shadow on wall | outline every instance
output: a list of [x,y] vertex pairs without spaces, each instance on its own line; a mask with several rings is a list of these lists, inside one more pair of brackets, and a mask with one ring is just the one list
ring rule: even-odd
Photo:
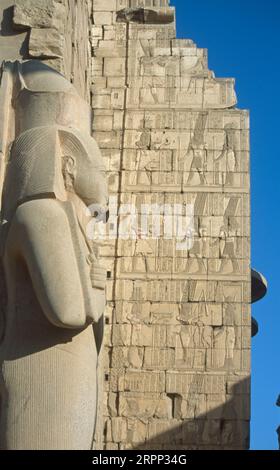
[[13,19],[14,9],[12,5],[11,7],[7,8],[3,11],[3,15],[1,23],[1,27],[0,32],[1,36],[14,36],[15,34],[15,32],[13,28]]
[[[211,450],[209,449],[228,450],[249,449],[250,443],[250,379],[247,378],[231,385],[229,377],[228,380],[226,394],[199,394],[199,389],[186,400],[179,395],[168,395],[172,402],[172,408],[173,419],[164,420],[155,420],[149,424],[149,439],[145,442],[133,446],[134,449],[141,450],[147,449],[154,450],[195,450],[200,449]],[[204,414],[199,413],[202,403],[208,411]],[[214,406],[218,402],[222,403],[224,400],[224,404],[220,406]],[[183,421],[178,425],[180,419]]]

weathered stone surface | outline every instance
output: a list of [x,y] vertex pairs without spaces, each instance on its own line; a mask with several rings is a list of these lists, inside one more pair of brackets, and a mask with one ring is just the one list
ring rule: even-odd
[[0,64],[4,60],[11,61],[20,59],[27,54],[27,31],[17,31],[17,34],[15,34],[13,22],[13,10],[14,0],[1,0],[0,9],[0,25],[1,23],[0,32]]
[[64,36],[60,32],[55,29],[46,28],[44,29],[36,28],[32,28],[30,35],[29,42],[29,56],[39,58],[52,58],[63,57],[64,47]]
[[126,8],[117,12],[117,22],[132,22],[155,25],[156,24],[168,24],[174,22],[174,8],[166,8],[163,10],[155,10],[144,8]]
[[165,392],[165,376],[164,372],[148,372],[128,369],[125,375],[124,379],[121,379],[119,384],[120,390],[124,391],[153,393],[154,392]]
[[105,0],[107,1],[99,0],[93,0],[93,11],[97,11],[95,12],[102,11],[102,12],[107,11],[111,12],[115,10],[116,10],[116,8],[117,0]]
[[[81,96],[89,99],[90,87],[90,78],[88,71],[91,62],[90,55],[90,30],[89,23],[91,15],[90,9],[92,0],[83,0],[82,2],[53,0],[14,0],[14,8],[10,10],[11,14],[8,21],[10,29],[14,31],[14,36],[10,35],[5,41],[5,46],[17,50],[18,31],[30,31],[27,35],[22,32],[21,46],[19,54],[25,58],[33,57],[48,60],[48,64],[63,74],[74,83]],[[12,53],[11,58],[19,58]],[[57,58],[50,62],[49,58]]]
[[13,18],[14,26],[19,29],[30,28],[51,28],[53,27],[58,30],[62,30],[65,11],[64,3],[57,0],[14,0],[14,16]]

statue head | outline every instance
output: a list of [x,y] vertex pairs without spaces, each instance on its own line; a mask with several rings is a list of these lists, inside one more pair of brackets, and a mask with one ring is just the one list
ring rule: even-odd
[[94,204],[105,207],[108,203],[108,194],[107,189],[105,168],[100,151],[97,144],[93,138],[74,129],[62,129],[61,127],[58,131],[61,151],[62,165],[62,172],[64,179],[66,191],[74,192],[87,206]]
[[107,207],[108,198],[105,169],[101,154],[97,144],[91,136],[75,129],[53,126],[47,126],[30,129],[21,134],[15,141],[12,148],[5,178],[3,205],[3,217],[9,221],[18,206],[31,199],[51,197],[63,201],[67,201],[69,192],[74,193],[86,206],[94,204]]
[[[15,139],[6,160],[7,164],[3,189],[3,201],[1,214],[2,222],[10,222],[18,206],[31,199],[52,198],[65,202],[71,200],[79,217],[84,211],[83,206],[95,205],[103,209],[98,212],[103,214],[107,212],[108,199],[105,169],[100,151],[97,144],[90,134],[91,122],[91,113],[90,106],[80,98],[75,89],[63,76],[46,65],[38,61],[28,61],[23,63],[15,63],[13,69],[14,77],[14,95],[13,104],[15,111]],[[9,224],[5,224],[1,231],[1,239],[5,239]]]

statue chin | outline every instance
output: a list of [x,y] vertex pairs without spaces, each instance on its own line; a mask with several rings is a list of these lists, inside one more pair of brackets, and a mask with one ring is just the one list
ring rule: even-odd
[[[89,131],[88,106],[78,95],[73,87],[64,77],[40,62],[33,61],[22,64],[15,63],[11,69],[15,88],[20,81],[22,87],[14,103],[16,133],[10,153],[5,156],[8,163],[3,187],[2,216],[7,222],[1,232],[3,284],[7,301],[0,315],[0,356],[2,375],[0,379],[1,408],[0,413],[0,444],[2,449],[21,450],[67,449],[90,450],[93,444],[97,404],[98,353],[102,344],[106,270],[100,266],[94,244],[86,238],[86,225],[89,215],[84,201],[93,200],[105,206],[108,198],[102,156]],[[70,193],[65,176],[62,158],[68,154],[76,165]],[[97,190],[94,196],[86,192],[86,186],[75,189],[75,178],[92,183]]]

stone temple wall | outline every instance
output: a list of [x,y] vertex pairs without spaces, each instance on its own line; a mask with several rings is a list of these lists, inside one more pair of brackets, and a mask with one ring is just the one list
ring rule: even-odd
[[[112,233],[102,244],[100,252],[107,269],[107,304],[105,319],[104,377],[99,377],[104,386],[104,439],[101,419],[98,425],[98,445],[110,449],[150,448],[155,449],[228,449],[247,448],[249,443],[250,395],[251,284],[250,278],[249,126],[248,111],[238,110],[233,79],[216,78],[208,68],[206,50],[198,48],[191,40],[176,39],[174,8],[165,0],[0,0],[0,61],[32,58],[45,61],[73,82],[81,96],[92,99],[93,115],[93,134],[100,146],[106,163],[111,196],[114,204],[108,226]],[[191,207],[194,214],[191,246],[175,237],[170,230]],[[2,77],[0,92],[0,153],[9,142],[7,123],[4,118],[6,84]],[[143,226],[131,223],[131,214],[137,209],[138,221],[145,220],[145,210],[152,208],[160,229],[159,236],[152,237],[151,218],[143,234]],[[126,222],[134,235],[126,240],[123,233]]]
[[[249,168],[249,112],[237,109],[233,78],[216,78],[208,68],[206,50],[198,48],[191,40],[176,39],[174,10],[167,1],[94,0],[92,83],[94,117],[93,130],[106,161],[111,195],[115,196],[119,209],[117,228],[118,240],[108,239],[100,252],[107,263],[108,278],[106,322],[105,383],[104,405],[105,413],[105,445],[107,449],[149,448],[153,449],[248,448],[250,408],[249,386],[251,325]],[[164,237],[164,208],[160,209],[161,233],[158,239],[143,237],[140,229],[135,239],[122,239],[123,225],[128,213],[137,208],[139,220],[145,204],[156,204],[176,213],[177,207],[188,205],[194,208],[194,241],[191,249],[178,249],[177,240]],[[131,204],[126,210],[124,204]]]

